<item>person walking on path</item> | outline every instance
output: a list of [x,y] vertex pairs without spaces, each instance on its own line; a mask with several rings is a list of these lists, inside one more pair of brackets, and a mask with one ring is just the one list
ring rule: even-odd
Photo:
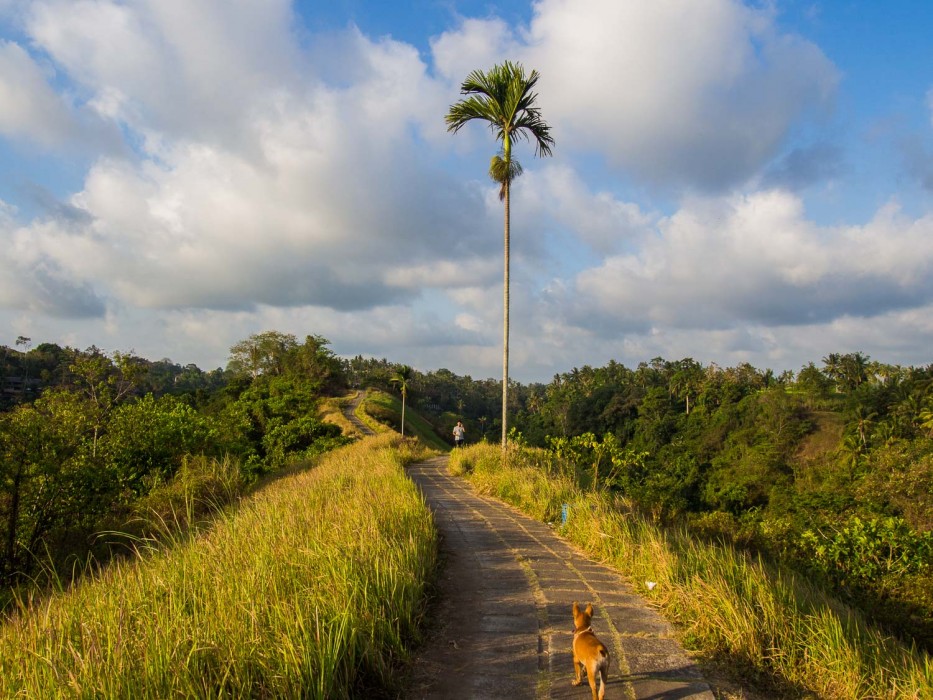
[[465,429],[462,423],[462,421],[458,421],[453,430],[453,434],[455,447],[462,447],[465,441]]

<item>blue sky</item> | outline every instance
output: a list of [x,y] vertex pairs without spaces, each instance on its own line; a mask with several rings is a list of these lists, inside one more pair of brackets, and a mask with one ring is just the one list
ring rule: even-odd
[[539,103],[557,141],[552,159],[537,159],[525,143],[516,152],[526,171],[513,187],[512,377],[545,382],[555,373],[614,359],[631,367],[657,356],[793,371],[832,352],[863,352],[884,363],[927,365],[933,356],[933,3],[576,0],[505,2],[418,0],[406,4],[356,0],[320,3],[265,0],[0,0],[0,326],[10,347],[19,335],[81,348],[91,345],[211,368],[225,365],[230,345],[265,329],[326,336],[338,354],[385,357],[426,370],[443,367],[476,377],[498,377],[501,360],[501,206],[485,171],[496,146],[489,131],[477,125],[449,135],[442,119],[467,72],[510,58],[540,71]]

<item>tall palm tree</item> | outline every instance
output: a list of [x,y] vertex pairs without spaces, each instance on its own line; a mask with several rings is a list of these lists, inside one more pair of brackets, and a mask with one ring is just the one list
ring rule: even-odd
[[399,387],[402,397],[401,430],[402,437],[404,437],[405,419],[405,411],[408,388],[412,375],[413,369],[407,365],[401,365],[390,379],[391,383],[395,384]]
[[492,158],[489,171],[490,177],[500,185],[499,197],[504,203],[503,365],[502,398],[502,447],[505,451],[507,436],[508,363],[509,357],[509,278],[510,256],[510,189],[512,181],[522,173],[521,165],[512,156],[512,141],[526,139],[535,143],[536,153],[539,157],[549,156],[554,142],[549,125],[542,119],[539,108],[535,104],[538,96],[533,90],[539,79],[538,71],[533,70],[526,76],[523,65],[506,61],[485,72],[477,70],[470,73],[461,86],[461,95],[466,96],[450,107],[445,119],[450,132],[456,133],[468,122],[475,119],[486,121],[501,145],[501,151]]

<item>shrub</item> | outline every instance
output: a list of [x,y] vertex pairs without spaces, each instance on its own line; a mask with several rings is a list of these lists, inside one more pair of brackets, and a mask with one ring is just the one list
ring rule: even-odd
[[801,545],[803,550],[811,555],[814,565],[837,582],[865,583],[888,577],[897,577],[927,569],[933,562],[933,532],[918,533],[911,529],[903,519],[893,517],[864,520],[856,516],[849,519],[846,525],[829,534],[807,530],[801,536]]

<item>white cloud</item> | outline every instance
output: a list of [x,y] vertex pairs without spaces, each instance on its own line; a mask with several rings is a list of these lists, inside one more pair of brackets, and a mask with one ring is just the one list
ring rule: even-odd
[[431,40],[431,47],[435,69],[438,74],[458,87],[470,72],[479,68],[483,70],[510,53],[520,49],[513,37],[509,27],[503,20],[498,18],[482,19],[465,18],[456,31],[446,32]]
[[[25,226],[16,236],[35,263],[40,257],[73,284],[115,304],[153,308],[251,309],[261,305],[292,307],[314,305],[347,310],[409,302],[421,295],[421,285],[476,284],[466,276],[489,277],[484,257],[497,254],[497,246],[484,235],[482,194],[468,183],[452,181],[431,163],[424,144],[443,132],[443,94],[411,47],[388,40],[371,42],[353,29],[344,36],[345,57],[354,67],[355,83],[335,86],[319,83],[297,89],[285,83],[267,87],[273,98],[259,108],[244,101],[238,129],[242,142],[167,136],[152,137],[141,162],[102,157],[87,173],[83,189],[72,197],[71,208],[82,213],[83,222],[44,221]],[[125,28],[141,24],[129,7],[98,3],[75,12],[107,11],[121,18],[111,22]],[[107,79],[128,84],[148,84],[146,60]],[[106,70],[91,59],[78,73]],[[151,136],[148,120],[128,124]],[[107,42],[89,32],[79,34],[85,41]],[[71,45],[50,35],[48,46]],[[81,61],[60,50],[59,60]],[[93,57],[95,47],[83,47]]]
[[[780,326],[825,323],[846,315],[869,317],[929,304],[933,298],[933,215],[913,220],[901,214],[895,205],[886,206],[865,226],[829,228],[816,227],[806,219],[800,200],[786,192],[772,191],[725,198],[691,200],[659,226],[659,237],[648,241],[638,253],[608,257],[602,265],[580,273],[576,279],[575,321],[594,329],[597,323],[610,335],[626,328],[642,329],[658,326],[684,329],[729,329],[745,325]],[[591,308],[597,311],[591,318],[585,310]]]
[[746,178],[773,156],[794,121],[810,108],[824,106],[833,93],[838,79],[835,68],[813,43],[778,31],[769,10],[750,9],[733,0],[687,3],[670,0],[639,3],[610,0],[542,0],[536,6],[528,40],[527,63],[541,70],[541,101],[560,138],[604,153],[612,162],[656,182],[689,184],[703,188],[718,188]]
[[268,99],[270,81],[275,85],[298,79],[295,45],[290,32],[291,4],[288,0],[246,0],[232,4],[221,0],[134,0],[125,3],[108,0],[40,0],[31,4],[25,26],[33,42],[91,94],[90,104],[102,114],[141,130],[228,143],[242,137],[238,131],[255,107]]
[[28,138],[43,146],[57,146],[75,136],[78,129],[69,107],[49,85],[46,74],[21,46],[15,43],[0,40],[0,133],[13,138]]
[[556,224],[568,231],[598,254],[606,255],[635,245],[647,236],[652,236],[659,217],[656,213],[645,212],[637,203],[621,201],[609,191],[593,192],[580,177],[579,173],[567,165],[548,162],[537,170],[530,171],[518,181],[515,188],[519,214],[531,218],[532,223],[524,228],[548,229]]

